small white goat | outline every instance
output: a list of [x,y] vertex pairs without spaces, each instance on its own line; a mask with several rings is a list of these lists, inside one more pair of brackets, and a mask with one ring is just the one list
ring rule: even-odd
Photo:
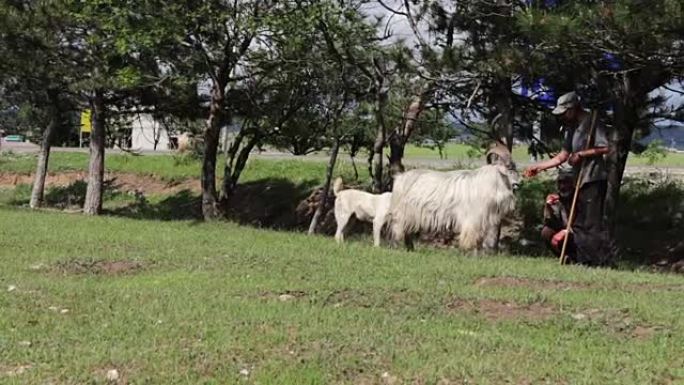
[[460,247],[467,250],[474,249],[495,250],[498,246],[498,241],[502,219],[513,212],[515,207],[515,198],[514,191],[520,181],[509,151],[504,146],[495,146],[487,152],[487,165],[475,170],[465,170],[446,172],[427,170],[412,170],[399,175],[394,181],[389,220],[391,224],[393,240],[395,243],[403,241],[408,249],[413,249],[412,236],[420,232],[451,231],[459,234]]
[[345,228],[353,214],[359,220],[373,223],[373,232],[374,246],[380,246],[382,229],[385,224],[390,205],[391,193],[373,194],[363,191],[352,189],[342,190],[343,186],[343,180],[338,177],[335,181],[333,187],[333,191],[336,197],[334,210],[337,227],[335,238],[338,243],[343,242]]

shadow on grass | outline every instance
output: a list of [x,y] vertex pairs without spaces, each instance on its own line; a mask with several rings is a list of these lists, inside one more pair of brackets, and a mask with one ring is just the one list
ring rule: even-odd
[[309,196],[316,185],[316,181],[309,180],[296,184],[285,178],[267,178],[239,185],[230,201],[227,214],[230,219],[244,225],[283,230],[298,230],[302,228],[304,220],[297,212],[300,205]]
[[[229,203],[227,213],[228,219],[244,225],[266,228],[289,230],[299,230],[308,225],[309,217],[298,215],[298,209],[316,187],[316,180],[307,180],[301,183],[295,183],[285,178],[266,178],[238,185]],[[174,220],[202,220],[200,193],[186,189],[164,196],[148,196],[139,191],[122,191],[115,178],[105,181],[103,197],[105,205],[102,214],[137,219],[169,221]],[[60,209],[80,209],[84,204],[87,186],[87,181],[77,180],[68,185],[51,187],[45,190],[45,207]],[[6,203],[15,206],[27,206],[30,200],[31,185],[18,185],[7,196]],[[331,201],[328,208],[332,208]]]
[[678,181],[668,180],[658,181],[638,179],[627,180],[620,198],[620,209],[618,213],[618,241],[622,248],[625,261],[634,264],[653,264],[667,266],[684,260],[684,184]]
[[201,201],[199,195],[189,190],[183,190],[171,195],[165,197],[159,201],[151,202],[142,194],[134,194],[134,202],[118,207],[105,209],[104,213],[108,215],[118,216],[135,219],[156,220],[164,221],[179,220],[198,220],[202,219],[200,205]]
[[[622,250],[621,266],[631,269],[641,266],[662,264],[665,271],[684,259],[684,241],[681,236],[684,232],[684,186],[681,182],[665,180],[656,182],[643,180],[627,180],[622,190],[618,224],[618,241]],[[266,178],[241,184],[237,187],[228,209],[228,219],[240,224],[262,228],[301,232],[306,231],[314,211],[322,197],[314,179],[297,184],[286,178]],[[200,194],[190,190],[184,190],[162,197],[147,197],[138,191],[121,192],[113,179],[105,182],[105,214],[136,219],[169,221],[176,220],[202,220]],[[518,214],[516,220],[502,232],[502,244],[506,247],[508,255],[541,257],[548,258],[552,255],[540,239],[540,227],[543,220],[542,210],[545,196],[556,188],[553,180],[533,180],[522,185],[518,198]],[[46,206],[63,209],[82,207],[86,189],[86,181],[78,180],[67,186],[50,188],[46,193]],[[333,213],[334,198],[331,194],[318,233],[332,235],[336,226]],[[11,193],[9,203],[13,205],[28,205],[30,193],[30,185],[20,185]],[[432,245],[448,247],[454,244],[453,236],[425,236],[425,241]],[[347,235],[370,234],[370,225],[358,222]]]
[[[59,209],[67,209],[80,208],[84,205],[87,186],[87,182],[83,180],[77,180],[67,185],[51,187],[46,189],[44,196],[44,206]],[[7,203],[17,206],[25,206],[29,204],[32,185],[18,185],[15,189],[14,197]],[[105,180],[103,184],[103,201],[113,200],[126,194],[119,191],[113,180]]]
[[[296,210],[301,201],[305,199],[315,184],[314,180],[296,184],[284,178],[268,178],[239,185],[230,201],[227,214],[229,219],[240,224],[266,228],[292,230],[300,228],[301,224],[296,215]],[[127,205],[106,210],[106,214],[137,219],[160,220],[202,220],[200,194],[189,190],[183,190],[157,201],[150,201],[145,196],[137,195],[134,202]]]

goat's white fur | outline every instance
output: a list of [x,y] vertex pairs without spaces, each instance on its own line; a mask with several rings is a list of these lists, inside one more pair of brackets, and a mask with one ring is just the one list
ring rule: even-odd
[[363,191],[352,189],[342,190],[343,186],[343,182],[341,178],[337,178],[334,183],[333,187],[333,191],[336,197],[334,210],[337,227],[335,238],[338,243],[344,242],[344,230],[353,214],[359,220],[373,223],[373,232],[374,246],[380,246],[382,229],[385,224],[390,205],[390,201],[392,193],[373,194]]
[[515,210],[515,198],[512,186],[520,181],[516,172],[501,164],[491,164],[472,170],[464,170],[445,172],[426,170],[411,170],[397,176],[394,181],[389,220],[391,224],[393,241],[398,242],[405,241],[407,248],[412,248],[411,235],[421,232],[451,231],[459,234],[459,246],[467,250],[484,248],[493,250],[498,246],[499,230],[502,219]]

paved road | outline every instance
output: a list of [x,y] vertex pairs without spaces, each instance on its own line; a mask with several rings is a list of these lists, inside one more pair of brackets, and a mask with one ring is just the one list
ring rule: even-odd
[[[404,160],[405,165],[411,167],[416,167],[440,169],[450,169],[467,166],[477,166],[483,164],[483,160],[459,159],[443,159],[411,157]],[[649,174],[654,172],[684,179],[684,167],[670,166],[666,167],[646,166],[627,166],[625,173],[629,175]],[[294,156],[289,153],[273,151],[266,151],[262,152],[254,152],[253,157],[259,159],[297,159],[320,162],[329,160],[327,156],[323,155]],[[15,153],[36,153],[40,146],[30,143],[1,142],[0,151],[11,151]],[[59,152],[78,152],[87,153],[89,148],[59,147],[54,147],[52,151]],[[136,153],[153,156],[173,154],[171,150],[144,150]],[[107,149],[107,153],[125,153],[125,151],[118,149]],[[522,162],[518,164],[520,170],[530,162]],[[349,161],[343,155],[341,161]]]

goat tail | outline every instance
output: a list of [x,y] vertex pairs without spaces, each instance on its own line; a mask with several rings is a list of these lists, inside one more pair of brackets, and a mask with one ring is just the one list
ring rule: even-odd
[[343,181],[341,177],[338,177],[334,182],[333,187],[333,191],[334,195],[337,195],[343,188]]

